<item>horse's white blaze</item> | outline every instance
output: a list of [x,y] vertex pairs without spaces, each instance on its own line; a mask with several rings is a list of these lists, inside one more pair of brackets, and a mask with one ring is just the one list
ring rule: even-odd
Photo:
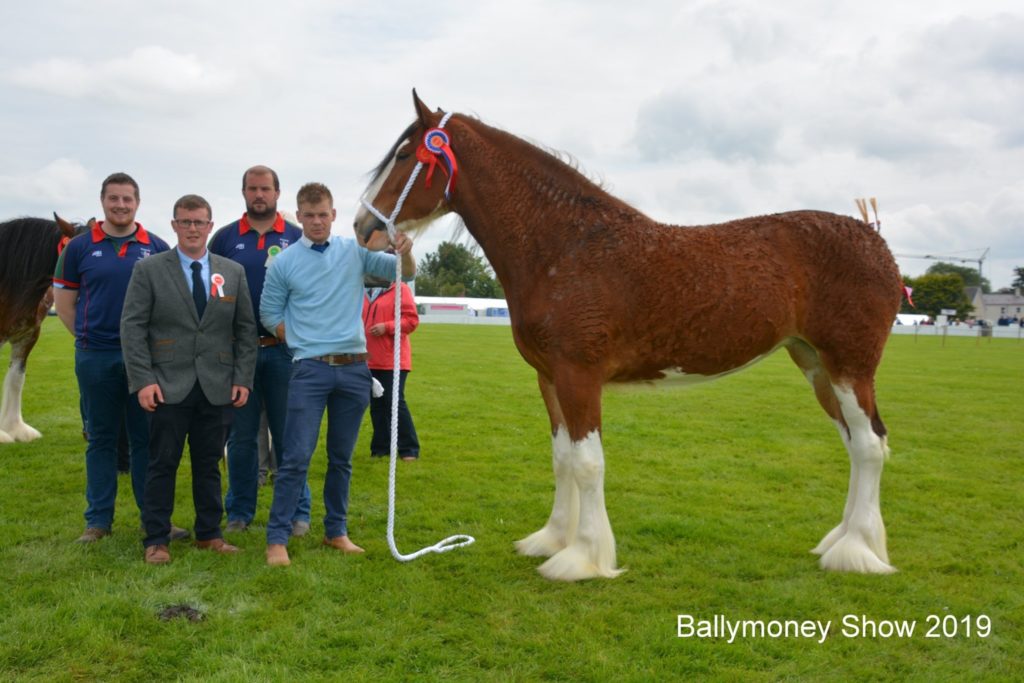
[[813,552],[821,554],[821,566],[827,569],[873,573],[890,573],[896,571],[888,562],[885,530],[880,508],[880,482],[883,465],[888,449],[885,440],[873,432],[870,418],[860,406],[852,389],[834,384],[833,389],[840,405],[846,426],[840,425],[839,430],[849,453],[851,468],[848,495],[842,522],[825,536]]
[[25,376],[25,367],[19,363],[14,363],[9,368],[3,386],[2,407],[0,407],[0,443],[9,443],[15,441],[29,441],[39,438],[41,434],[23,421],[21,411],[21,399]]
[[[374,206],[379,211],[383,214],[385,209],[389,212],[384,215],[389,215],[394,207],[380,207],[376,205],[376,200],[381,188],[393,170],[396,160],[397,152],[388,163],[384,169],[363,193],[363,200]],[[360,202],[354,221],[356,225],[362,225],[367,219],[369,215],[368,209]],[[409,141],[406,138],[399,146],[403,146]]]
[[579,493],[579,517],[575,535],[566,547],[555,554],[539,567],[540,573],[550,579],[570,581],[598,577],[615,577],[623,571],[616,568],[615,542],[605,506],[603,486],[605,467],[603,449],[599,433],[595,430],[580,441],[570,443],[570,459],[572,475]]
[[[382,207],[377,205],[377,197],[383,185],[393,170],[397,160],[397,151],[387,165],[372,183],[367,187],[362,196],[363,201],[371,205],[384,216],[390,218],[395,207]],[[416,232],[446,213],[444,202],[440,199],[436,206],[425,216],[415,219],[410,219],[396,223],[395,228],[401,232]],[[358,226],[364,225],[370,216],[370,212],[362,202],[360,202],[353,223]],[[395,148],[401,148],[409,142],[408,137]]]
[[567,546],[575,536],[579,518],[579,490],[573,474],[572,461],[572,449],[567,430],[561,425],[552,437],[553,466],[555,477],[555,498],[551,514],[544,527],[515,544],[519,553],[528,556],[550,557]]

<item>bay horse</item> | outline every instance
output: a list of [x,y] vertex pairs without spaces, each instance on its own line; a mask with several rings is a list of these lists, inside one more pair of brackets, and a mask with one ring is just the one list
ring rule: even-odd
[[[547,578],[567,581],[618,575],[615,542],[604,502],[604,458],[601,437],[601,387],[609,382],[647,382],[675,377],[693,383],[739,371],[783,346],[809,382],[821,407],[835,423],[850,458],[849,488],[842,520],[814,548],[824,569],[870,573],[891,573],[879,498],[882,464],[888,453],[886,432],[875,402],[874,375],[901,299],[901,279],[894,260],[881,235],[860,220],[819,211],[794,211],[703,226],[674,226],[658,223],[611,195],[552,154],[469,116],[430,111],[413,91],[416,119],[399,137],[373,174],[353,226],[360,243],[379,247],[387,220],[405,190],[408,194],[393,221],[397,230],[412,231],[448,212],[457,213],[485,253],[506,293],[516,349],[535,370],[550,420],[555,488],[552,511],[544,527],[515,544],[521,555],[549,557],[538,569]],[[432,167],[441,156],[445,157],[440,182],[419,181],[405,189],[418,159]],[[433,131],[443,123],[448,144]]]
[[0,346],[7,342],[11,344],[10,364],[4,380],[2,400],[0,404],[0,443],[35,440],[42,435],[23,421],[21,409],[21,400],[25,377],[27,358],[38,340],[42,323],[53,301],[51,284],[60,246],[77,233],[77,228],[54,214],[55,220],[27,217],[13,219],[0,224]]

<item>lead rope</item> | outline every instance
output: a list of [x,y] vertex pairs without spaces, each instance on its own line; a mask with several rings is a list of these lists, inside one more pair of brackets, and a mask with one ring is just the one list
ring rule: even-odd
[[[393,557],[400,562],[407,562],[429,553],[444,553],[476,542],[474,537],[466,535],[454,535],[409,554],[402,554],[398,549],[394,539],[396,472],[398,441],[398,410],[400,383],[402,269],[401,258],[396,258],[394,318],[395,322],[390,435],[387,532],[388,545]],[[384,217],[365,197],[360,200],[366,208],[386,225],[390,241],[394,242],[397,232],[394,222],[397,217],[423,166],[423,161],[418,161],[390,217]],[[443,129],[452,113],[447,113],[438,126]]]

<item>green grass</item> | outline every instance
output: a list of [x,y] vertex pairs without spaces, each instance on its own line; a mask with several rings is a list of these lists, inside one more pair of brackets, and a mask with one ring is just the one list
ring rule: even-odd
[[[83,527],[84,464],[70,336],[51,318],[29,364],[24,415],[45,436],[35,443],[0,446],[4,487],[0,508],[0,680],[244,681],[276,680],[637,681],[670,680],[1017,680],[1024,655],[1024,512],[1021,504],[1024,475],[1024,346],[1020,342],[893,338],[878,377],[878,394],[893,453],[883,478],[882,503],[896,575],[880,577],[821,572],[809,550],[841,517],[849,468],[839,438],[786,354],[777,354],[745,373],[691,389],[620,388],[605,393],[606,500],[625,574],[618,579],[554,584],[536,574],[537,559],[516,556],[511,543],[542,526],[550,509],[553,489],[547,421],[532,372],[514,350],[508,328],[426,324],[413,336],[415,363],[407,391],[424,450],[420,462],[399,464],[396,542],[405,554],[456,532],[475,535],[475,545],[405,564],[392,560],[385,542],[387,463],[369,459],[367,419],[357,450],[350,511],[350,534],[369,551],[362,557],[344,556],[319,548],[323,452],[313,458],[314,528],[309,537],[291,542],[293,566],[281,571],[264,567],[262,526],[231,538],[245,550],[239,557],[220,557],[174,543],[169,567],[143,565],[136,511],[123,476],[113,537],[86,548],[72,543]],[[678,616],[832,621],[829,639],[681,639],[675,636]],[[919,622],[912,638],[846,637],[838,632],[846,614]],[[928,616],[975,617],[985,614],[993,620],[990,636],[924,639]],[[185,603],[206,614],[199,623],[158,620],[159,609]],[[191,525],[187,464],[182,464],[175,522]],[[271,491],[263,489],[256,523],[264,524]]]

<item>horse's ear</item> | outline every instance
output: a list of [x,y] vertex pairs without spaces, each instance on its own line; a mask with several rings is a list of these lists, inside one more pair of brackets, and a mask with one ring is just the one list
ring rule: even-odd
[[69,238],[75,236],[75,227],[71,224],[63,219],[54,211],[54,218],[59,228],[64,235]]
[[416,110],[419,121],[425,129],[430,127],[429,121],[430,110],[419,98],[414,87],[413,92],[414,106]]

